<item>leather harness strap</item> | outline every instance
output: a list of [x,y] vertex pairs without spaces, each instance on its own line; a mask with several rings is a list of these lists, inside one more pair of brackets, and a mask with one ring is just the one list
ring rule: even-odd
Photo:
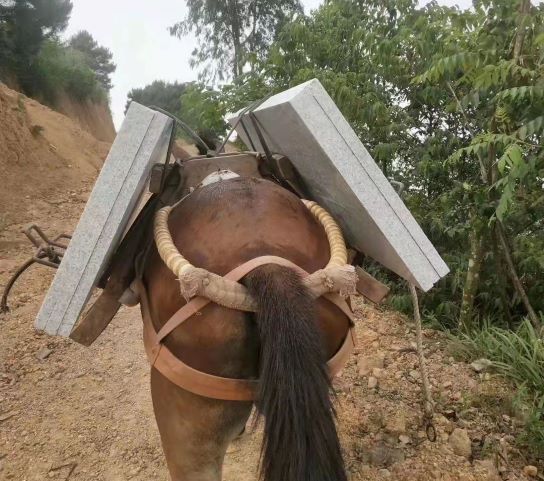
[[[146,289],[141,279],[136,279],[136,285],[140,298],[144,328],[144,344],[149,363],[172,382],[186,390],[205,397],[224,400],[243,401],[255,400],[259,380],[226,378],[205,373],[190,367],[172,353],[163,343],[164,338],[176,328],[211,302],[208,298],[196,297],[179,309],[164,325],[157,334],[153,326]],[[353,313],[343,298],[337,294],[324,294],[325,298],[337,306],[350,320],[351,326],[340,348],[327,363],[329,373],[332,379],[343,368],[355,346],[355,336],[353,328]],[[303,276],[310,275],[305,270],[288,260],[277,256],[262,256],[253,259],[237,267],[224,276],[230,280],[237,281],[259,266],[270,264],[282,265],[293,269]]]

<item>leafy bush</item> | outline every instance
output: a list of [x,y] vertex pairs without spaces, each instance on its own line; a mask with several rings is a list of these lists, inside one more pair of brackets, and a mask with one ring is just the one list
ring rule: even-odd
[[181,83],[175,82],[173,83],[157,80],[142,88],[135,88],[130,91],[127,96],[128,97],[125,108],[125,113],[129,106],[131,101],[135,101],[145,106],[157,106],[175,115],[180,114],[181,104],[181,97],[184,93],[187,87],[187,83]]
[[225,133],[227,125],[224,119],[226,112],[225,104],[221,101],[219,92],[207,88],[201,85],[193,83],[187,86],[181,98],[181,117],[187,121],[192,128],[198,131],[208,131],[213,134],[219,136]]
[[34,65],[34,90],[44,101],[54,104],[57,99],[59,93],[63,91],[75,99],[80,100],[90,99],[94,101],[102,101],[107,98],[107,94],[97,80],[94,72],[88,67],[84,54],[74,49],[65,47],[56,40],[50,40],[45,42]]

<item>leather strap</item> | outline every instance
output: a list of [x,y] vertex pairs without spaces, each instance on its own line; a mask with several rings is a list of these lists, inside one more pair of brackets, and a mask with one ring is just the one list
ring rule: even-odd
[[[186,390],[205,397],[224,400],[245,401],[255,400],[259,380],[226,378],[205,373],[190,367],[172,353],[162,342],[167,335],[193,315],[210,303],[209,299],[201,297],[196,297],[179,309],[156,334],[152,323],[147,292],[142,281],[138,278],[136,285],[140,298],[144,328],[144,345],[149,363],[172,382]],[[225,277],[237,281],[259,266],[272,263],[292,268],[304,276],[308,276],[307,272],[287,259],[275,256],[262,256],[253,259],[239,266],[228,273]],[[343,368],[356,344],[354,330],[351,326],[339,350],[327,363],[331,379]],[[349,318],[353,327],[353,313],[343,298],[337,294],[325,294],[324,297],[341,309],[344,314]]]
[[[305,271],[295,264],[283,258],[275,256],[262,256],[253,259],[237,267],[228,273],[223,277],[233,281],[238,281],[254,269],[263,265],[271,263],[291,268],[295,270],[302,276],[308,275]],[[196,297],[179,309],[167,322],[160,330],[157,334],[157,342],[161,342],[166,336],[190,317],[212,301],[203,297]]]

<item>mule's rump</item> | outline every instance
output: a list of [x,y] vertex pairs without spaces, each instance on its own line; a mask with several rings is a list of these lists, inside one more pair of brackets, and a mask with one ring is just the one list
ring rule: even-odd
[[[311,273],[325,266],[330,256],[327,238],[322,228],[297,197],[273,183],[262,179],[239,178],[212,184],[195,191],[171,213],[169,223],[175,245],[191,263],[223,276],[237,266],[259,256],[274,255],[286,258]],[[205,307],[199,316],[194,316],[169,335],[165,342],[173,353],[192,367],[216,375],[239,378],[256,377],[257,347],[255,332],[249,315],[212,304]],[[156,331],[185,303],[179,292],[179,284],[172,273],[163,263],[155,249],[149,257],[144,276],[150,302],[150,312]],[[323,335],[327,356],[332,356],[341,345],[349,326],[349,319],[336,307],[321,299],[317,303],[317,324]]]

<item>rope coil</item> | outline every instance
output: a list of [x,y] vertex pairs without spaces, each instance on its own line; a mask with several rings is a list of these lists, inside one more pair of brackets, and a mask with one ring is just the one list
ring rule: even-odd
[[[181,293],[187,301],[196,296],[205,297],[222,306],[234,309],[255,312],[257,307],[256,303],[242,284],[225,278],[206,270],[193,266],[177,249],[172,239],[168,225],[168,218],[174,206],[165,206],[156,213],[154,223],[154,236],[160,257],[179,280]],[[344,296],[350,295],[356,292],[357,275],[353,266],[347,264],[347,251],[341,230],[329,213],[313,201],[301,200],[304,204],[324,228],[329,242],[331,257],[326,267],[311,274],[304,279],[304,283],[314,297],[318,297],[329,292],[336,292]]]

